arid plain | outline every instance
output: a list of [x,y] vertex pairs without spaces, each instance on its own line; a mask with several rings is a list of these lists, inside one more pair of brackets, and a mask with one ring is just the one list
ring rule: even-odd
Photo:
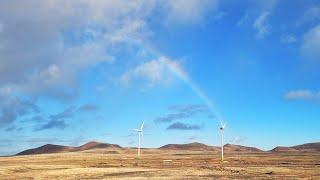
[[233,179],[320,179],[320,152],[275,152],[237,151],[227,151],[225,155],[225,162],[220,164],[220,155],[217,149],[210,150],[206,149],[197,150],[189,149],[177,149],[172,147],[153,149],[142,149],[142,155],[140,159],[136,158],[136,149],[128,148],[118,148],[111,147],[107,148],[95,148],[78,152],[68,152],[45,154],[27,155],[4,157],[0,157],[0,179],[130,179]]

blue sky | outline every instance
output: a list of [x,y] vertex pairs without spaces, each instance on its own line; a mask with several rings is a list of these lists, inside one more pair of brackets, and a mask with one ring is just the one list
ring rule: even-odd
[[227,122],[226,143],[232,143],[258,147],[267,150],[279,145],[287,146],[319,141],[320,113],[320,72],[320,1],[286,0],[257,1],[187,0],[166,1],[158,0],[120,1],[116,0],[98,1],[31,1],[3,1],[0,7],[0,154],[5,155],[49,143],[77,146],[92,140],[118,144],[124,146],[136,146],[137,138],[133,130],[145,120],[146,126],[142,146],[147,147],[157,147],[170,143],[185,143],[197,141],[211,145],[219,145],[219,121]]

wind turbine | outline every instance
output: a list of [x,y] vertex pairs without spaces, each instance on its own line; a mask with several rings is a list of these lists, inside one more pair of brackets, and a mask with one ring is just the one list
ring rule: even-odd
[[138,158],[140,158],[140,154],[141,142],[141,138],[143,130],[144,124],[144,122],[143,122],[140,127],[139,129],[134,129],[138,134]]
[[226,123],[221,123],[220,131],[221,135],[221,162],[224,162],[224,141],[223,143],[224,137],[223,136],[224,130],[226,126]]

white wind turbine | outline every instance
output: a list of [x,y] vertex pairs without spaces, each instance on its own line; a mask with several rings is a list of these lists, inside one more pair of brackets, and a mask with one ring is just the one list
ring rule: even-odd
[[140,158],[140,154],[141,142],[141,138],[143,130],[144,124],[144,122],[143,122],[140,127],[139,129],[134,129],[138,134],[138,158]]
[[221,162],[224,162],[224,140],[223,142],[224,138],[223,135],[225,127],[226,127],[226,123],[222,123],[221,121],[220,134],[221,132]]

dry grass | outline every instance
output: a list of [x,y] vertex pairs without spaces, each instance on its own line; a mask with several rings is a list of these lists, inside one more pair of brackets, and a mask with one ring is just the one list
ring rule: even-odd
[[[0,157],[0,178],[3,179],[129,179],[189,179],[226,179],[230,178],[235,179],[320,179],[320,153],[258,153],[226,154],[226,162],[222,164],[219,161],[219,154],[214,152],[180,151],[168,151],[150,150],[143,150],[143,157],[138,161],[134,150],[114,151],[107,152],[104,150],[91,151],[79,153],[69,153],[38,155],[21,156],[11,157]],[[172,160],[172,162],[163,162],[163,160]]]

